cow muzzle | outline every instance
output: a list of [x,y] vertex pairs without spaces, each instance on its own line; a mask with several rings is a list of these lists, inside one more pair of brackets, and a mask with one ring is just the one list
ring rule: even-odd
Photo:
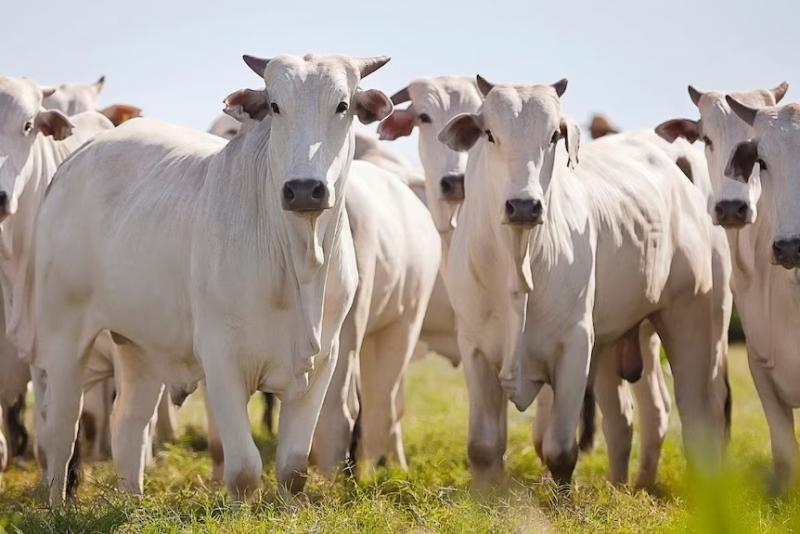
[[779,265],[787,269],[792,269],[800,267],[800,237],[794,237],[794,238],[775,240],[772,246],[774,263]]
[[508,224],[527,227],[532,227],[543,223],[543,219],[544,208],[541,201],[533,199],[509,199],[505,205],[505,217]]
[[293,179],[286,182],[282,189],[282,206],[284,210],[296,212],[318,212],[332,207],[332,196],[327,185],[320,180],[314,179]]
[[447,202],[461,202],[465,199],[464,186],[464,174],[451,173],[442,177],[440,181],[440,190],[442,199]]
[[726,228],[741,228],[752,221],[752,211],[746,202],[741,200],[724,200],[716,203],[714,210],[716,224]]

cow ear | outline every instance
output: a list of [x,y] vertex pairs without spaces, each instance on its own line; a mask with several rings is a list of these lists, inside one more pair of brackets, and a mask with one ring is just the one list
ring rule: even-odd
[[396,109],[385,119],[378,126],[379,140],[394,140],[400,137],[408,136],[412,133],[416,119],[416,114],[411,107],[404,109]]
[[573,121],[566,118],[562,118],[560,124],[561,135],[565,142],[569,159],[567,164],[569,168],[574,169],[578,163],[578,156],[580,141],[580,127]]
[[661,137],[670,143],[674,142],[677,138],[682,137],[692,143],[699,139],[700,135],[700,122],[688,119],[672,119],[662,123],[655,128],[655,132]]
[[754,167],[759,158],[758,153],[758,145],[756,141],[751,140],[740,143],[734,150],[725,170],[725,175],[736,180],[744,183],[748,182]]
[[59,141],[65,139],[71,135],[73,130],[74,126],[64,114],[56,110],[42,110],[37,115],[35,121],[35,127],[45,135],[53,137],[53,139]]
[[265,90],[242,89],[232,93],[225,98],[223,112],[228,115],[241,122],[248,120],[262,121],[269,113],[269,99]]
[[467,151],[472,148],[477,141],[483,134],[483,120],[481,116],[474,114],[464,113],[455,116],[450,120],[438,136],[439,141],[445,144],[454,151]]
[[381,91],[373,89],[367,90],[359,90],[355,97],[355,111],[360,121],[364,124],[369,124],[376,121],[382,121],[388,117],[393,112],[393,105],[390,99]]
[[139,108],[134,106],[123,104],[114,104],[100,110],[98,111],[105,116],[116,126],[117,126],[133,118],[140,117],[143,111]]

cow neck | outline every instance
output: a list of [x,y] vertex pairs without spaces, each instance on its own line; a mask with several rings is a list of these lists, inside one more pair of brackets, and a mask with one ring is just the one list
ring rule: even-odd
[[6,335],[14,344],[24,352],[29,353],[32,348],[33,337],[31,319],[25,316],[30,311],[26,303],[32,293],[33,274],[32,269],[33,241],[36,216],[48,186],[60,163],[64,161],[71,152],[72,144],[67,141],[55,142],[51,138],[39,135],[33,145],[26,167],[26,183],[18,199],[17,211],[0,224],[0,237],[3,249],[3,258],[0,262],[0,280],[3,292],[3,302],[6,321]]

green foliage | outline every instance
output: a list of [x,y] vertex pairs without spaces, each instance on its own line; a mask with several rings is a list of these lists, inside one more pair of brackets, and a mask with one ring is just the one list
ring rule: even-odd
[[[466,458],[467,397],[460,369],[453,369],[441,359],[433,356],[411,365],[407,382],[404,428],[409,471],[405,473],[393,467],[375,469],[357,482],[343,474],[330,481],[312,473],[306,491],[295,503],[283,503],[276,495],[273,460],[276,442],[260,430],[260,398],[250,405],[256,441],[264,459],[263,490],[248,504],[235,509],[221,486],[210,481],[210,467],[204,435],[202,401],[192,397],[178,413],[184,430],[179,442],[160,451],[154,467],[146,474],[145,496],[138,498],[117,493],[109,462],[89,467],[77,501],[62,511],[49,511],[34,463],[7,471],[0,499],[0,532],[48,533],[107,532],[164,534],[175,532],[415,532],[587,532],[598,533],[685,532],[731,533],[800,531],[800,496],[795,494],[775,500],[765,494],[770,466],[768,432],[741,347],[735,347],[731,354],[734,424],[727,469],[722,476],[711,479],[688,474],[682,454],[677,413],[673,413],[660,467],[658,491],[653,494],[610,486],[606,481],[607,459],[601,437],[593,452],[580,457],[574,490],[564,495],[548,480],[533,448],[530,435],[532,412],[521,414],[510,408],[507,484],[489,496],[472,492]],[[635,442],[631,469],[635,473],[638,446]]]

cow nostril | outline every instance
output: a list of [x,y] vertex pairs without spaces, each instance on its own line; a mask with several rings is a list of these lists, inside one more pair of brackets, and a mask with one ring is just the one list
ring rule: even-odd
[[774,256],[779,258],[781,257],[783,252],[783,248],[782,243],[778,242],[774,242],[772,246]]
[[511,201],[507,201],[505,204],[505,212],[507,217],[511,217],[513,216],[515,211],[515,207],[513,203]]
[[441,189],[444,194],[448,194],[452,192],[453,189],[452,184],[448,181],[443,179],[441,182]]
[[294,192],[291,187],[287,184],[283,186],[283,196],[285,200],[290,201],[294,200],[295,196]]
[[313,188],[312,193],[312,197],[316,200],[320,200],[324,198],[326,190],[324,184],[320,183]]
[[719,217],[723,216],[724,214],[724,209],[722,205],[718,203],[718,204],[715,205],[715,214]]
[[747,205],[743,203],[737,208],[737,215],[743,218],[747,216],[748,209]]

